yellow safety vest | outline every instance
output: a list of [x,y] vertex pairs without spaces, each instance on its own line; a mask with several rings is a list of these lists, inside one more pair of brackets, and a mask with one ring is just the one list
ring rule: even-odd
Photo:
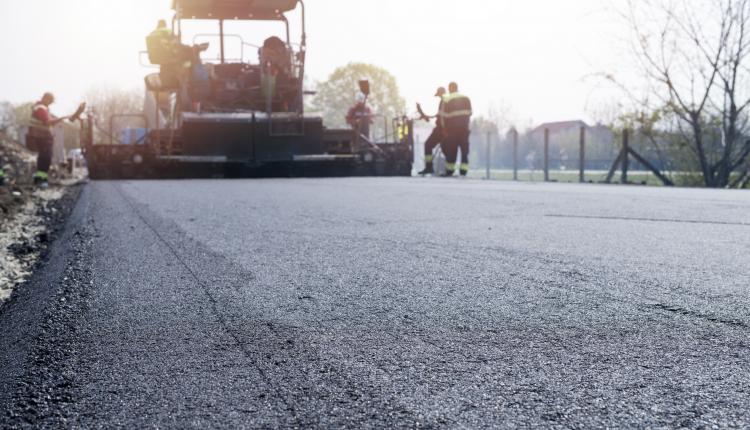
[[170,29],[164,28],[158,28],[149,34],[146,39],[149,58],[153,64],[172,64],[179,61],[179,48],[180,44],[178,38]]
[[444,127],[449,131],[468,130],[470,126],[470,120],[473,113],[470,99],[466,96],[459,93],[453,93],[443,97],[442,102],[441,111],[439,115]]

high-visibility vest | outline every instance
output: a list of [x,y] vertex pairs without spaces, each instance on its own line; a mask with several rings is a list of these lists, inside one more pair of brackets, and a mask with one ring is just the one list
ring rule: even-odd
[[440,118],[447,133],[455,131],[464,131],[469,130],[470,126],[471,117],[473,113],[471,101],[468,97],[458,93],[453,93],[443,97]]
[[37,103],[32,107],[31,120],[29,126],[29,136],[35,138],[51,138],[52,136],[51,127],[46,123],[36,118],[36,114],[38,110],[43,110],[49,118],[49,110],[47,106],[41,103]]
[[397,137],[399,141],[402,141],[408,134],[408,127],[406,124],[402,124],[397,127]]
[[149,58],[152,64],[170,64],[178,61],[179,49],[179,43],[177,38],[171,30],[167,28],[158,28],[149,34],[146,39]]

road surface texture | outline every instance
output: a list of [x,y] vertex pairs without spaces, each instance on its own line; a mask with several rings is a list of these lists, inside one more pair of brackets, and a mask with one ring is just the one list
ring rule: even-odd
[[145,428],[443,428],[750,427],[750,192],[554,184],[521,184],[429,179],[236,180],[232,181],[93,182],[84,189],[63,237],[57,242],[44,268],[0,311],[1,357],[8,364],[0,373],[0,402],[9,412],[0,419],[0,427]]

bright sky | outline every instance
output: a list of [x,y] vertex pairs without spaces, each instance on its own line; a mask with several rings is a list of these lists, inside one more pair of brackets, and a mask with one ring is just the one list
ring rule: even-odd
[[[395,74],[410,108],[416,101],[431,102],[435,88],[452,80],[458,81],[463,92],[472,97],[479,114],[493,107],[509,106],[517,120],[523,123],[584,118],[601,103],[612,101],[613,93],[587,77],[599,72],[613,72],[624,62],[623,31],[610,7],[615,0],[308,0],[308,76],[315,80],[325,79],[334,68],[352,61],[370,62],[381,66]],[[42,92],[49,90],[57,93],[59,104],[55,110],[63,111],[76,105],[91,86],[104,85],[130,88],[141,87],[145,74],[152,72],[139,64],[139,51],[145,50],[145,38],[159,18],[171,18],[170,0],[0,0],[0,42],[3,78],[0,82],[0,100],[19,102],[37,99]]]

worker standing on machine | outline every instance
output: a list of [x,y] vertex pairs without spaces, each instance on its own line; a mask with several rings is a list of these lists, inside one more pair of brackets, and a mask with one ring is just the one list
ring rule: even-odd
[[27,136],[27,148],[38,153],[37,160],[37,168],[34,177],[35,184],[44,187],[48,186],[49,170],[51,165],[54,140],[51,128],[66,120],[68,117],[58,118],[53,116],[49,110],[49,106],[54,103],[55,99],[53,94],[48,92],[43,95],[42,99],[33,105],[30,125]]
[[472,105],[470,99],[459,92],[458,83],[451,82],[448,89],[449,94],[443,97],[441,114],[440,115],[443,122],[444,134],[443,147],[446,157],[446,177],[453,176],[456,170],[457,154],[458,150],[461,150],[460,176],[467,176],[469,168],[470,125],[472,113]]
[[370,126],[374,123],[372,111],[366,102],[366,96],[360,93],[357,97],[357,102],[348,112],[346,119],[347,123],[360,135],[366,137],[369,141],[370,137]]
[[434,170],[433,161],[435,148],[442,143],[444,137],[443,128],[443,121],[441,115],[443,108],[443,98],[446,94],[446,89],[443,87],[439,87],[436,92],[435,97],[439,97],[440,101],[438,110],[438,114],[433,117],[426,116],[419,105],[418,108],[423,120],[428,122],[435,117],[436,121],[436,125],[432,132],[426,141],[424,151],[425,169],[417,174],[424,176],[430,174],[434,174]]
[[146,39],[147,47],[149,58],[152,64],[157,64],[161,66],[161,76],[165,86],[170,87],[176,87],[188,77],[191,69],[194,65],[201,65],[200,53],[210,48],[208,43],[192,46],[185,45],[181,43],[180,39],[172,30],[168,28],[165,20],[159,20],[157,24],[157,28],[148,35]]

